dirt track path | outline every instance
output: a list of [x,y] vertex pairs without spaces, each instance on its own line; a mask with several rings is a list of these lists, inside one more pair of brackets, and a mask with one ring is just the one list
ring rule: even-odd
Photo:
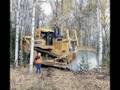
[[[109,90],[109,82],[108,80],[98,79],[97,80],[96,75],[95,73],[87,74],[79,75],[81,74],[75,74],[69,71],[65,71],[56,69],[50,69],[50,68],[45,71],[47,72],[43,72],[43,74],[46,80],[50,82],[53,86],[54,88],[58,88],[55,90]],[[48,75],[45,75],[46,74]]]
[[67,71],[63,71],[55,69],[49,69],[47,70],[45,71],[47,72],[43,72],[43,75],[45,75],[41,78],[45,78],[47,81],[51,81],[50,82],[53,86],[54,87],[58,89],[56,90],[77,90],[72,88],[78,88],[75,86],[79,86],[77,85],[79,84],[77,79],[73,73]]
[[96,77],[97,75],[93,73],[83,74],[75,74],[69,71],[65,71],[57,69],[51,68],[43,68],[41,77],[35,74],[35,73],[31,75],[30,76],[26,70],[28,69],[16,70],[12,70],[11,73],[11,82],[10,80],[12,88],[11,90],[111,90],[108,88],[110,88],[109,84],[109,80],[103,79],[97,79]]

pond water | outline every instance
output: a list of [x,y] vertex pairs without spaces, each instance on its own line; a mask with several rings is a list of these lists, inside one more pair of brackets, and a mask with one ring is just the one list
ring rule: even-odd
[[97,62],[96,53],[92,52],[84,51],[80,51],[76,53],[76,57],[74,61],[70,64],[68,66],[69,69],[73,71],[77,71],[84,70],[85,69],[90,70],[97,67]]

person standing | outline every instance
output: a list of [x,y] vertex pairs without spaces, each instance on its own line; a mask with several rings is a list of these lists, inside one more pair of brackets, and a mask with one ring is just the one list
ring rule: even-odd
[[36,57],[35,58],[34,62],[36,69],[36,74],[40,74],[41,72],[41,66],[42,60],[41,53],[38,53]]

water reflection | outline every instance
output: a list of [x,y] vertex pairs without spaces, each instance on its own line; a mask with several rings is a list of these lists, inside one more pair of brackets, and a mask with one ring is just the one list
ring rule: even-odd
[[85,51],[80,51],[76,53],[76,57],[74,61],[68,66],[68,68],[74,71],[79,71],[83,69],[91,70],[92,69],[97,67],[96,54],[96,53]]

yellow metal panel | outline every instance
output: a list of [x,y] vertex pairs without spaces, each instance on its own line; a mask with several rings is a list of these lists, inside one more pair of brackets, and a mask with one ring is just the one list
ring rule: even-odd
[[67,43],[66,41],[62,43],[62,53],[63,53],[67,54],[69,50],[68,41]]
[[40,32],[42,31],[43,32],[55,32],[51,29],[47,28],[38,28],[34,31],[37,32],[41,33]]
[[42,32],[55,32],[51,29],[41,29]]

